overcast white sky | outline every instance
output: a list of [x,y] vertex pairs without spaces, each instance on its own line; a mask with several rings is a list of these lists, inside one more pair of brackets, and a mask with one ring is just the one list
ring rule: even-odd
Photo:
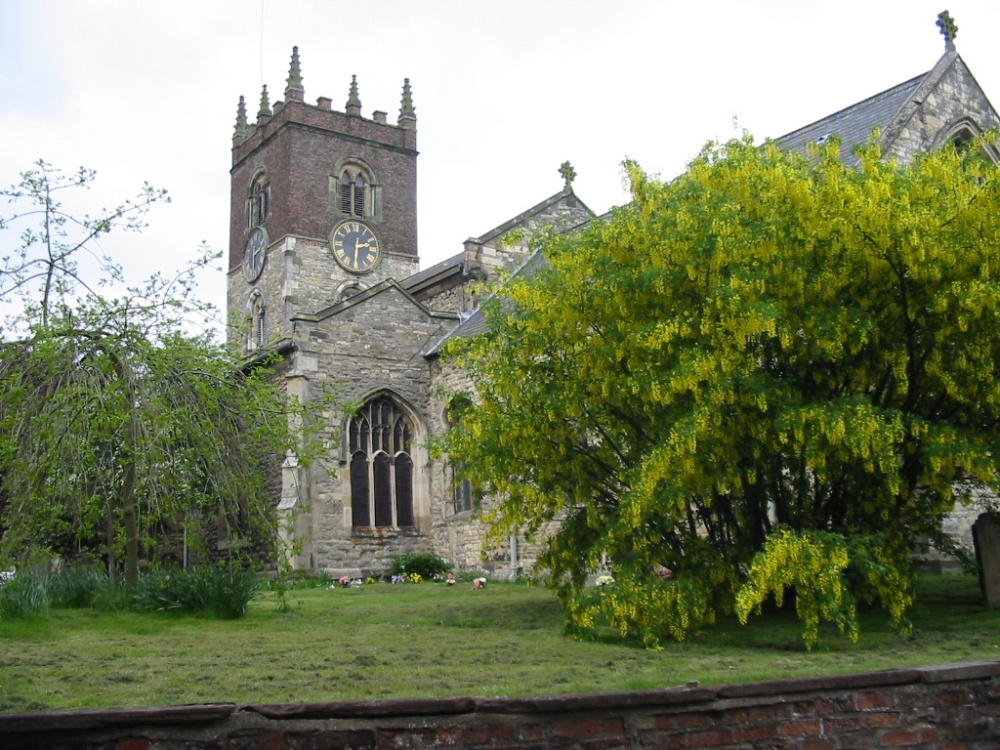
[[[87,199],[95,206],[117,204],[146,181],[169,190],[174,202],[153,211],[146,233],[104,243],[139,277],[154,268],[172,270],[204,240],[218,250],[227,250],[230,152],[238,96],[244,94],[252,117],[264,82],[275,101],[284,91],[292,45],[299,45],[306,102],[327,95],[343,111],[352,74],[357,74],[364,117],[383,109],[395,122],[404,77],[410,77],[418,119],[419,245],[424,268],[459,251],[465,238],[479,235],[561,189],[558,166],[569,159],[577,170],[576,193],[597,213],[624,202],[620,164],[626,156],[667,177],[677,175],[708,139],[736,136],[733,121],[759,138],[778,136],[930,69],[945,50],[935,17],[947,6],[959,27],[956,47],[995,104],[1000,103],[999,0],[703,0],[352,0],[171,0],[0,0],[0,184],[9,185],[39,157],[68,171],[82,165],[98,170],[98,182]],[[222,270],[202,280],[202,296],[222,305],[225,283]]]

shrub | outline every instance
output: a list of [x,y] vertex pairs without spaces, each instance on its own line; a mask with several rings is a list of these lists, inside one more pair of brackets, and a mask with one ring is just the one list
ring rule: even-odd
[[0,587],[0,620],[47,618],[49,613],[48,599],[44,578],[33,574],[20,573],[4,580]]
[[151,571],[140,577],[133,601],[133,606],[141,611],[180,612],[203,614],[220,619],[236,619],[245,615],[247,605],[256,593],[259,584],[251,573],[228,570],[222,567],[207,567],[186,571]]
[[46,582],[50,606],[57,608],[82,608],[95,607],[98,601],[109,592],[109,582],[107,572],[91,566],[81,566],[72,568],[50,575]]
[[406,576],[417,573],[422,579],[432,580],[435,575],[442,575],[448,572],[450,566],[435,554],[408,554],[394,558],[391,570],[392,575]]

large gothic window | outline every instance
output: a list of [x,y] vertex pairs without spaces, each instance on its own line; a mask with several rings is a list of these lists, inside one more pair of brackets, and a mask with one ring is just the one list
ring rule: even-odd
[[404,527],[413,525],[413,462],[411,456],[412,425],[409,419],[389,396],[381,396],[367,403],[352,419],[349,426],[350,477],[353,527]]

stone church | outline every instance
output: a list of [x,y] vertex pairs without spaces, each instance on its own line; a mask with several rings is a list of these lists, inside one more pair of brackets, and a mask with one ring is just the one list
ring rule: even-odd
[[[245,101],[240,97],[232,151],[228,311],[247,320],[242,346],[249,361],[275,351],[282,357],[281,376],[288,392],[309,403],[329,384],[335,385],[346,408],[326,412],[333,447],[324,459],[304,468],[289,456],[281,469],[280,496],[274,500],[297,542],[294,567],[340,575],[387,571],[394,556],[412,552],[435,553],[459,569],[488,570],[499,576],[530,570],[536,552],[525,540],[512,536],[505,548],[483,555],[483,528],[470,487],[454,480],[449,462],[429,459],[426,440],[448,427],[448,395],[467,388],[461,372],[437,355],[447,337],[473,335],[484,330],[475,295],[480,281],[494,279],[499,269],[515,271],[529,258],[528,238],[541,227],[571,228],[599,218],[573,193],[573,168],[562,165],[563,189],[482,235],[468,239],[456,256],[420,270],[417,242],[417,119],[408,79],[403,84],[399,112],[394,124],[383,110],[364,117],[355,78],[343,111],[335,110],[329,97],[306,103],[297,48],[293,51],[283,98],[272,105],[265,85],[255,119],[248,118]],[[851,145],[865,140],[879,126],[885,154],[902,160],[950,142],[964,143],[982,131],[1000,126],[1000,118],[955,48],[956,27],[946,12],[937,20],[945,39],[945,52],[931,70],[777,139],[784,148],[799,149],[837,134],[843,139],[845,160],[852,161]]]

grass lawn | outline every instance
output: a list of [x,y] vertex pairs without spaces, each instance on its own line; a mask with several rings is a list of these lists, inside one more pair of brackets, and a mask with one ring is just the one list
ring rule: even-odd
[[462,695],[506,696],[669,687],[697,680],[706,685],[852,672],[983,659],[1000,659],[1000,610],[988,610],[981,602],[975,579],[952,576],[925,578],[913,616],[914,634],[902,637],[889,631],[884,615],[874,611],[863,615],[861,643],[853,645],[834,630],[822,630],[820,643],[811,651],[803,649],[799,624],[790,613],[766,614],[741,627],[734,619],[723,619],[694,639],[653,652],[609,632],[597,642],[576,642],[562,636],[560,608],[552,592],[540,587],[493,583],[477,592],[468,584],[369,585],[355,589],[314,589],[293,592],[295,612],[280,615],[271,593],[254,600],[245,620],[220,621],[181,616],[100,613],[93,610],[54,610],[49,621],[0,622],[0,712],[87,708],[159,706],[201,702],[284,703]]

